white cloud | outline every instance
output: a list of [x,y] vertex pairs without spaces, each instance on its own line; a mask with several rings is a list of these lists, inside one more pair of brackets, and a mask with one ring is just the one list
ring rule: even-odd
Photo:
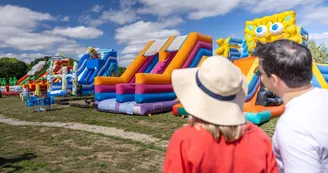
[[121,8],[127,8],[131,7],[137,3],[137,0],[120,0],[120,4]]
[[307,7],[305,6],[311,6],[320,2],[323,0],[314,0],[310,1],[306,0],[295,0],[291,1],[281,0],[260,0],[262,1],[254,0],[249,0],[243,2],[242,6],[246,6],[247,9],[254,13],[271,12],[281,12],[287,10],[291,10],[289,9],[299,6]]
[[0,27],[0,47],[9,47],[14,48],[19,50],[30,51],[47,51],[53,54],[58,51],[62,51],[63,53],[76,54],[81,53],[82,49],[86,50],[87,49],[79,45],[76,41],[65,38],[61,36],[51,35],[46,32],[42,33],[33,33],[25,32],[21,29],[13,27]]
[[51,16],[51,15],[47,13],[43,13],[32,11],[31,10],[27,8],[9,5],[5,5],[7,6],[0,6],[0,26],[3,27],[7,26],[16,27],[21,27],[27,29],[31,29],[37,26],[38,22],[43,21],[50,20],[54,20],[55,18]]
[[[135,21],[140,18],[137,16],[136,9],[132,7],[135,5],[137,1],[135,0],[120,0],[119,3],[120,5],[118,9],[115,9],[111,8],[108,10],[102,12],[100,16],[96,17],[92,17],[90,13],[85,13],[81,15],[79,20],[80,22],[89,26],[93,26],[94,27],[102,25],[105,23],[110,22],[116,23],[121,25],[126,24],[128,24]],[[89,11],[100,12],[100,10],[92,10],[95,9],[102,8],[102,6],[96,5]]]
[[[148,41],[153,40],[157,40],[166,39],[174,35],[180,35],[179,31],[175,29],[168,29],[168,27],[172,27],[182,22],[181,18],[172,18],[174,19],[163,20],[155,22],[151,22],[139,21],[135,23],[121,27],[116,29],[116,34],[115,38],[119,44],[124,44],[125,46],[120,53],[124,54],[119,58],[119,64],[122,66],[127,66],[143,48],[144,48]],[[173,25],[169,25],[171,20]]]
[[103,20],[97,19],[93,19],[95,20],[90,20],[86,22],[91,26],[95,26],[93,27],[99,26],[105,23]]
[[63,36],[73,38],[86,39],[97,38],[103,35],[103,31],[100,30],[96,28],[92,27],[78,26],[78,27],[57,28],[59,27],[54,28],[52,31],[47,31],[46,33]]
[[[93,6],[92,7],[90,10],[86,10],[78,19],[79,22],[84,24],[90,26],[96,27],[101,25],[105,23],[105,21],[92,17],[91,14],[94,15],[93,12],[94,13],[99,13],[103,8],[104,7],[98,4],[97,4]],[[91,13],[92,11],[93,13]]]
[[118,57],[118,62],[119,66],[121,66],[125,67],[129,66],[134,59],[135,59],[136,55],[137,54],[125,54],[125,55]]
[[47,29],[49,29],[53,27],[47,24],[42,24],[43,27]]
[[62,18],[61,21],[67,22],[67,20],[68,22],[70,18],[69,17],[69,16],[66,16]]
[[259,13],[266,12],[273,13],[280,12],[292,9],[296,9],[303,13],[302,10],[307,10],[304,13],[309,20],[314,19],[326,24],[328,23],[325,19],[328,17],[328,13],[326,13],[328,7],[322,6],[317,6],[325,1],[323,0],[295,0],[291,1],[281,0],[250,0],[246,1],[238,0],[189,0],[183,3],[179,1],[175,0],[166,0],[164,4],[161,0],[139,0],[143,6],[137,10],[137,14],[150,14],[161,17],[169,16],[173,14],[186,14],[188,19],[200,19],[208,17],[212,17],[226,14],[237,8],[246,9],[253,13]]
[[149,40],[143,40],[141,41],[145,44],[132,44],[128,45],[125,47],[124,48],[121,52],[123,54],[129,54],[130,56],[134,53],[140,52],[145,46],[146,44]]
[[292,9],[296,9],[305,14],[304,16],[308,21],[312,20],[316,20],[324,24],[328,24],[327,20],[324,19],[328,17],[327,11],[328,7],[324,6],[317,6],[323,2],[323,0],[314,0],[310,1],[306,0],[296,0],[292,1],[280,0],[250,0],[246,1],[238,0],[189,0],[183,3],[176,0],[166,0],[164,4],[161,0],[138,0],[141,7],[136,8],[137,0],[120,0],[120,9],[111,9],[103,12],[99,18],[92,18],[89,14],[82,17],[84,23],[90,26],[98,26],[103,24],[108,21],[120,24],[128,24],[140,19],[138,15],[149,14],[160,17],[167,17],[173,14],[178,15],[187,15],[187,19],[202,19],[208,17],[212,17],[226,14],[237,8],[240,8],[248,10],[253,13],[260,13],[265,12],[274,13]]
[[123,25],[121,24],[126,24],[134,21],[138,18],[136,12],[132,9],[124,9],[120,10],[114,10],[104,11],[101,16],[100,19],[109,21],[117,23]]
[[120,8],[119,10],[115,10],[111,9],[107,11],[103,11],[102,15],[100,17],[101,20],[109,21],[123,25],[123,24],[127,24],[135,21],[139,18],[136,13],[136,10],[132,7],[136,4],[136,0],[120,0]]
[[[147,40],[154,39],[161,39],[166,38],[172,35],[179,35],[180,33],[178,30],[174,29],[166,29],[168,26],[169,28],[168,23],[170,23],[165,21],[161,22],[150,22],[138,21],[138,22],[118,28],[116,30],[116,34],[115,38],[116,38],[119,44],[126,43],[135,43],[133,44],[140,43],[146,43],[143,41]],[[177,24],[179,23],[174,23]]]
[[309,38],[310,40],[314,40],[317,44],[326,44],[324,45],[328,46],[328,32],[324,32],[322,33],[311,33],[309,34]]
[[105,21],[104,20],[92,18],[90,14],[84,14],[79,17],[79,22],[83,23],[84,24],[89,26],[96,27],[101,25],[105,23]]
[[328,15],[327,10],[328,12],[328,6],[324,6],[320,5],[321,6],[312,6],[305,9],[304,14],[305,14],[302,19],[302,23],[305,25],[312,24],[322,24],[327,25],[328,23],[328,19],[327,21]]
[[308,25],[311,24],[328,24],[328,21],[325,19],[328,18],[328,13],[325,11],[328,11],[328,6],[323,5],[324,0],[310,0],[312,1],[304,0],[295,0],[291,1],[281,0],[260,0],[262,1],[254,0],[243,1],[242,6],[254,13],[258,13],[267,12],[271,13],[278,12],[282,12],[287,10],[296,9],[297,15],[297,23],[302,26]]
[[313,33],[309,34],[309,39],[318,40],[324,39],[328,39],[328,32],[323,32],[325,33]]
[[231,10],[239,5],[241,1],[239,0],[189,0],[185,2],[178,1],[174,0],[166,0],[164,4],[162,0],[140,0],[144,5],[144,7],[138,10],[138,13],[143,14],[151,14],[161,16],[168,16],[174,13],[186,13],[189,19],[201,19],[207,17],[211,17],[219,15],[223,15],[231,11]]
[[124,67],[128,67],[132,62],[134,58],[130,58],[132,59],[118,59],[118,62],[119,66]]
[[42,23],[42,21],[53,20],[69,20],[68,16],[62,18],[61,16],[54,17],[47,13],[42,13],[30,10],[31,9],[17,6],[8,5],[4,6],[0,6],[0,48],[12,48],[18,50],[30,52],[31,53],[25,53],[17,54],[2,52],[0,55],[12,57],[16,57],[27,62],[37,57],[38,58],[44,56],[45,54],[52,55],[59,51],[68,54],[72,54],[75,56],[80,53],[84,53],[87,49],[74,40],[68,38],[66,37],[77,38],[96,38],[102,35],[104,33],[96,28],[80,26],[78,27],[56,28],[50,31],[46,31],[36,32],[36,29],[50,28],[49,24]]
[[1,43],[7,47],[9,47],[21,50],[29,50],[36,51],[43,50],[47,48],[52,47],[54,44],[64,42],[62,41],[68,40],[65,38],[56,36],[52,36],[44,34],[35,33],[27,32],[22,29],[13,27],[0,27],[0,43]]
[[96,13],[100,12],[102,9],[104,7],[97,4],[95,5],[91,8],[91,12],[92,11]]
[[128,24],[137,20],[141,18],[137,14],[151,14],[155,16],[164,17],[170,16],[173,14],[186,14],[189,19],[200,19],[208,17],[212,17],[226,14],[234,9],[239,8],[245,8],[249,10],[254,13],[269,12],[279,12],[300,6],[304,7],[313,6],[322,2],[322,0],[313,0],[315,1],[301,0],[288,1],[282,0],[262,0],[264,1],[254,0],[245,1],[237,0],[188,0],[188,2],[182,3],[176,0],[166,0],[164,4],[161,0],[137,0],[143,6],[140,8],[136,8],[135,6],[137,2],[136,0],[120,0],[120,8],[116,10],[112,9],[103,12],[99,18],[92,18],[89,14],[83,16],[84,23],[93,26],[98,26],[103,24],[108,21],[120,24]]
[[87,53],[87,48],[79,45],[76,41],[72,40],[67,40],[67,41],[63,43],[64,44],[58,46],[56,49],[56,51],[61,52],[65,54],[75,54],[75,55],[83,53]]
[[6,53],[4,54],[0,54],[0,58],[5,57],[17,58],[19,60],[24,62],[29,63],[34,60],[38,58],[41,58],[48,55],[40,53],[28,53],[18,54],[10,53]]
[[28,33],[30,34],[24,35],[27,37],[14,37],[9,39],[5,41],[10,47],[14,47],[17,48],[21,50],[31,50],[35,51],[42,50],[46,49],[57,43],[60,43],[66,40],[65,38],[59,37],[52,37],[50,36],[32,33]]
[[5,6],[0,6],[0,14],[1,18],[0,19],[0,44],[2,48],[8,47],[20,50],[28,50],[37,51],[52,47],[54,44],[65,41],[67,39],[60,37],[55,36],[51,36],[41,33],[33,33],[34,28],[38,26],[41,21],[46,20],[55,20],[50,14],[31,11],[30,9],[16,6],[7,5]]
[[321,7],[317,8],[314,10],[313,11],[313,12],[307,15],[307,18],[315,20],[319,20],[320,22],[324,24],[328,24],[327,18],[328,16],[327,10],[328,12],[328,8],[327,6],[325,7]]

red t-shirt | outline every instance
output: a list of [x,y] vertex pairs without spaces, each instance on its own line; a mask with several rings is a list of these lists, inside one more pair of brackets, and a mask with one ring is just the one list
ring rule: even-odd
[[219,142],[215,141],[211,134],[204,130],[205,129],[198,130],[194,127],[188,126],[179,128],[172,136],[167,149],[163,170],[164,173],[247,173],[274,173],[278,172],[278,168],[276,162],[274,154],[273,154],[271,141],[267,134],[258,127],[248,122],[245,126],[245,132],[241,139],[232,143],[226,143],[221,135]]

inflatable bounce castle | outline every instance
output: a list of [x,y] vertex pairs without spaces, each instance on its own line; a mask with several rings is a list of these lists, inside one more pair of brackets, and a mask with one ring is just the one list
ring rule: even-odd
[[1,91],[3,95],[20,95],[18,94],[22,91],[22,87],[20,85],[16,85],[17,81],[16,77],[9,77],[9,81],[6,80],[6,78],[0,78],[0,91]]
[[61,68],[60,73],[55,73],[52,71],[58,71],[58,66],[55,62],[51,62],[47,77],[48,87],[47,91],[49,96],[61,96],[67,94],[76,95],[78,91],[78,86],[81,86],[80,95],[94,94],[94,78],[97,76],[108,76],[117,75],[118,71],[117,54],[115,50],[111,49],[101,49],[97,51],[93,48],[89,46],[88,53],[83,55],[80,59],[78,63],[74,62],[73,70],[69,70],[73,67]]
[[101,49],[96,52],[92,47],[90,51],[90,47],[89,49],[90,53],[83,55],[80,59],[78,67],[78,84],[83,86],[82,87],[82,94],[93,94],[94,92],[94,83],[95,77],[100,76],[116,76],[118,72],[117,53],[114,49]]
[[152,114],[171,111],[173,105],[177,103],[176,97],[171,84],[171,74],[174,69],[195,67],[199,65],[203,60],[212,55],[212,37],[194,32],[188,35],[180,36],[172,36],[164,40],[153,40],[149,42],[120,77],[95,77],[95,98],[97,101],[96,105],[98,110],[119,113],[143,115],[150,115]]
[[63,54],[59,53],[50,58],[48,61],[40,61],[32,67],[30,71],[20,79],[17,81],[17,85],[21,85],[26,91],[35,91],[37,83],[40,88],[41,91],[45,91],[47,90],[47,86],[48,80],[47,82],[47,77],[49,74],[49,69],[52,65],[54,67],[52,71],[52,75],[55,75],[63,73],[62,72],[63,67],[67,67],[68,71],[73,67],[69,65],[71,60],[63,55]]
[[[77,62],[74,62],[73,68],[71,74],[68,74],[67,69],[67,67],[63,67],[61,71],[63,72],[61,74],[53,75],[53,71],[55,67],[54,65],[54,61],[52,61],[51,64],[50,68],[47,71],[47,80],[48,84],[47,89],[47,95],[52,96],[61,96],[67,94],[75,95],[76,94],[77,82]],[[53,90],[53,81],[57,79],[59,79],[61,82],[62,86],[61,90]],[[69,78],[72,82],[72,92],[73,93],[69,93],[68,89],[67,85]]]

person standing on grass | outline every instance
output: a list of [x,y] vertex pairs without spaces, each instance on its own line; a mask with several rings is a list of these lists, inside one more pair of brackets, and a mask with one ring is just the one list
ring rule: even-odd
[[261,173],[274,173],[278,171],[275,157],[272,150],[272,144],[270,138],[258,127],[249,122],[247,122],[243,112],[243,108],[248,89],[248,85],[246,77],[242,74],[241,70],[234,65],[226,58],[219,56],[213,56],[206,59],[200,67],[174,70],[172,74],[172,82],[173,88],[178,98],[186,110],[189,114],[188,124],[175,131],[170,140],[166,153],[163,169],[163,173],[238,173],[242,172]]
[[265,45],[259,44],[256,49],[254,55],[260,58],[259,69],[261,73],[261,79],[265,87],[282,98],[285,104],[285,111],[278,120],[273,138],[273,148],[277,161],[280,172],[294,173],[307,172],[309,173],[328,172],[328,128],[326,127],[328,120],[328,90],[313,87],[311,83],[312,77],[312,65],[313,61],[310,50],[306,46],[287,40],[279,40]]

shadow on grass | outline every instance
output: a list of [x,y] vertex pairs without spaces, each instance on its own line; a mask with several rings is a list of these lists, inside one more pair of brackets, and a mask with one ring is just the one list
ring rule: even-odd
[[47,112],[56,111],[66,109],[63,107],[54,107],[56,108],[52,107],[53,108],[46,111]]
[[35,154],[31,153],[24,153],[26,154],[18,155],[4,157],[0,157],[0,166],[4,165],[5,164],[11,163],[11,164],[22,161],[27,160],[31,160],[36,158],[37,156]]
[[2,97],[0,97],[0,99],[5,99],[10,97],[2,95]]
[[31,113],[35,113],[42,112],[40,113],[45,112],[53,112],[65,109],[66,108],[60,107],[54,107],[56,108],[52,107],[51,109],[49,108],[48,107],[46,111],[44,110],[39,111],[35,110],[32,108],[30,108],[30,111],[28,107],[25,107],[25,111]]
[[37,156],[35,154],[31,153],[26,153],[21,155],[8,156],[4,157],[0,157],[0,169],[3,168],[4,168],[11,171],[8,172],[16,172],[24,168],[16,165],[14,164],[22,161],[35,159]]

